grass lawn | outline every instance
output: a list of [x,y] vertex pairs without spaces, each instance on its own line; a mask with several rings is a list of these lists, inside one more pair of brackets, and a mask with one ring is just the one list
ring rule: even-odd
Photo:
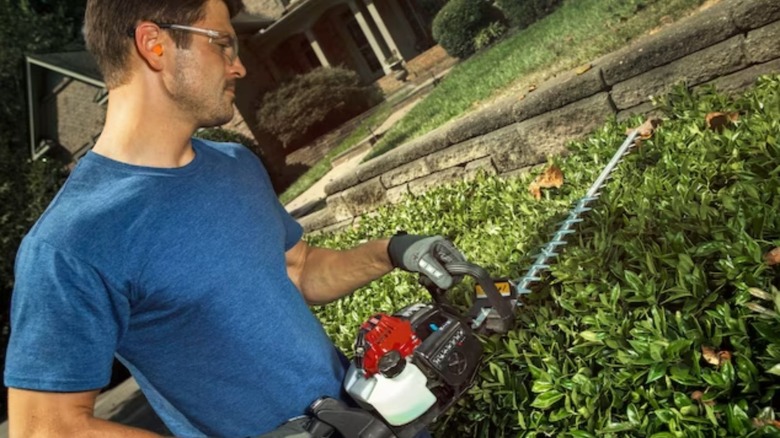
[[378,156],[415,137],[422,135],[471,110],[481,103],[508,91],[526,89],[530,85],[544,80],[546,76],[578,66],[624,46],[631,40],[646,33],[659,26],[680,18],[695,10],[705,0],[567,0],[558,10],[528,28],[513,34],[500,42],[457,65],[430,95],[388,131],[364,160]]

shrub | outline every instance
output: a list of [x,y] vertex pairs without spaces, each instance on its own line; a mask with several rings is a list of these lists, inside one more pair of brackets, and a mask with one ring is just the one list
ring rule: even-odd
[[504,14],[512,26],[522,29],[545,17],[555,10],[561,4],[561,0],[496,0],[496,5]]
[[378,86],[361,86],[357,73],[341,68],[326,68],[322,67],[302,75],[298,75],[275,90],[265,94],[261,100],[258,114],[258,123],[281,141],[285,148],[293,148],[301,146],[311,141],[335,127],[379,103],[383,98]]
[[434,19],[432,30],[433,38],[446,50],[449,55],[459,58],[465,58],[474,53],[475,49],[474,43],[475,39],[482,29],[486,27],[495,20],[494,9],[484,0],[450,0],[439,12]]
[[[502,437],[561,436],[571,437],[778,436],[773,423],[780,384],[780,267],[765,262],[763,254],[780,245],[780,94],[780,77],[765,80],[743,98],[731,100],[706,90],[696,97],[680,91],[671,101],[664,125],[637,150],[625,158],[558,259],[518,313],[517,326],[506,336],[484,337],[485,362],[469,394],[435,425],[437,436]],[[636,118],[624,125],[612,122],[589,139],[570,145],[570,154],[552,160],[565,172],[565,184],[536,202],[527,191],[531,176],[509,180],[493,177],[441,188],[383,209],[362,220],[358,229],[310,238],[312,244],[344,248],[366,239],[390,235],[398,228],[421,234],[442,234],[450,237],[469,259],[486,267],[495,276],[517,277],[576,200],[583,194],[625,137],[625,128],[640,124]],[[342,300],[316,310],[330,336],[346,351],[350,351],[359,325],[375,311],[392,311],[430,297],[405,273],[395,271]],[[720,132],[708,129],[704,117],[712,111],[736,111],[741,119]],[[467,284],[454,289],[455,296],[466,295]]]
[[503,36],[507,29],[504,25],[499,22],[493,22],[486,27],[479,31],[474,40],[474,48],[478,51],[492,44]]

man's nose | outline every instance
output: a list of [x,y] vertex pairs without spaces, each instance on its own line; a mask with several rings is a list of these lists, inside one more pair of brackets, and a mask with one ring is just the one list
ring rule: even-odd
[[235,75],[239,79],[246,76],[246,69],[241,60],[240,57],[236,57],[234,61],[230,67],[231,75]]

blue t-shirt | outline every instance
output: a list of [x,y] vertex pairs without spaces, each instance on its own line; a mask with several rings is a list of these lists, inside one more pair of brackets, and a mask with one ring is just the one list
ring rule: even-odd
[[344,371],[338,352],[286,273],[285,252],[299,241],[303,231],[277,201],[264,168],[252,153],[240,145],[194,140],[195,160],[174,170],[126,165],[90,152],[80,161],[51,205],[25,238],[18,253],[11,316],[12,328],[5,371],[5,386],[36,390],[70,392],[102,388],[109,382],[112,362],[115,355],[129,368],[160,417],[176,436],[249,436],[267,432],[289,418],[302,414],[307,406],[319,396],[339,397]]

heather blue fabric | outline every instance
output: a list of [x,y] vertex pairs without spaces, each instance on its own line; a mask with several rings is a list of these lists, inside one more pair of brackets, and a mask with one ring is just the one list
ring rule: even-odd
[[12,310],[12,334],[7,353],[5,384],[10,387],[50,391],[85,391],[103,387],[108,383],[115,354],[133,373],[154,408],[176,436],[214,436],[241,437],[261,434],[300,414],[319,396],[339,397],[344,368],[338,353],[286,273],[285,252],[299,241],[303,231],[277,201],[266,172],[255,156],[241,145],[192,140],[196,155],[190,164],[176,169],[145,168],[120,163],[90,152],[79,163],[58,195],[24,240],[17,257]]

